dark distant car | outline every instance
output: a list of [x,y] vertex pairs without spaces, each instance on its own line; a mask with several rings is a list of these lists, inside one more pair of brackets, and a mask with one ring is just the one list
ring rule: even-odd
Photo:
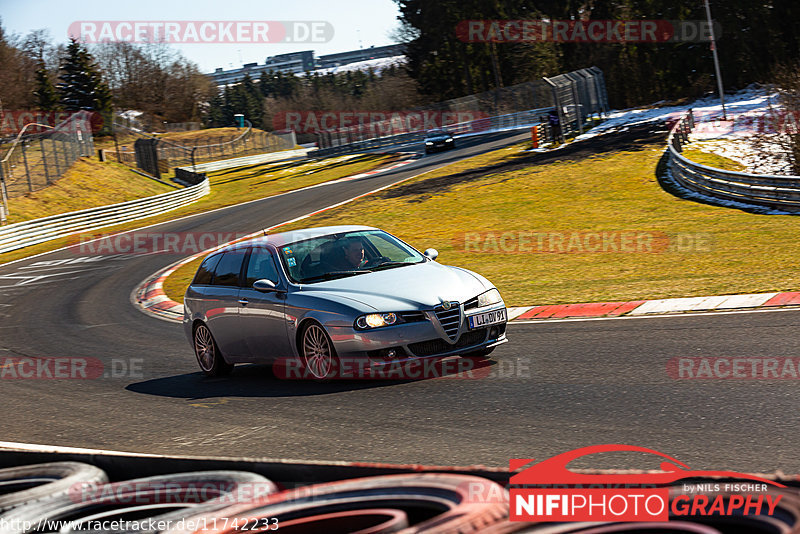
[[427,132],[425,139],[425,150],[426,154],[437,151],[455,148],[455,142],[452,133],[443,129],[435,129]]
[[335,372],[340,358],[364,360],[371,367],[424,358],[437,358],[458,355],[485,356],[506,340],[507,309],[496,287],[485,278],[463,268],[446,266],[434,261],[438,254],[433,248],[421,253],[390,234],[374,228],[359,226],[341,226],[299,230],[260,237],[216,251],[203,261],[185,296],[184,331],[193,345],[201,371],[210,376],[229,373],[234,364],[247,362],[272,363],[289,360],[299,363],[310,379],[329,379]]

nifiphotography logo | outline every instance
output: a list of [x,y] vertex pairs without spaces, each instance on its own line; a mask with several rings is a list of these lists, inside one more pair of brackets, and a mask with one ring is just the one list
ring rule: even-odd
[[[530,465],[534,459],[510,459],[510,470],[514,472],[525,466],[530,466],[510,478],[510,517],[511,521],[544,522],[609,521],[614,522],[664,522],[688,516],[773,516],[783,495],[768,491],[769,486],[785,488],[782,484],[755,476],[731,471],[715,471],[693,470],[673,457],[648,448],[618,444],[607,444],[576,449]],[[660,472],[608,474],[586,474],[567,470],[567,463],[594,453],[635,452],[655,455],[660,463]],[[692,483],[675,484],[681,480],[691,480]]]

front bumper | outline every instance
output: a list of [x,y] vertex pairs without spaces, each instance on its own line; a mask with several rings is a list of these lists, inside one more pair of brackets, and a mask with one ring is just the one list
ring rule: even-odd
[[434,142],[433,145],[426,145],[426,150],[427,152],[447,150],[455,147],[454,142],[447,143],[445,142]]
[[[337,353],[340,359],[359,358],[368,358],[371,365],[382,365],[426,358],[438,358],[478,351],[506,343],[506,321],[473,329],[469,329],[463,305],[460,310],[460,319],[458,333],[453,340],[443,333],[436,316],[432,311],[426,311],[424,320],[369,330],[357,330],[351,326],[327,326]],[[469,315],[502,309],[505,305],[495,305],[467,311]],[[389,351],[394,351],[395,355],[389,358]]]

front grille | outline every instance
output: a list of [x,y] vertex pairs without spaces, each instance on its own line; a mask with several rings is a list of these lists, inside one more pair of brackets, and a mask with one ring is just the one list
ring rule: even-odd
[[457,303],[451,303],[452,307],[448,310],[444,310],[440,305],[433,310],[439,321],[447,336],[453,341],[456,337],[459,330],[461,319],[460,309]]
[[450,351],[455,349],[467,347],[479,344],[485,341],[488,330],[485,328],[464,333],[456,343],[452,345],[441,339],[437,339],[410,344],[407,346],[416,356],[421,357],[429,356]]

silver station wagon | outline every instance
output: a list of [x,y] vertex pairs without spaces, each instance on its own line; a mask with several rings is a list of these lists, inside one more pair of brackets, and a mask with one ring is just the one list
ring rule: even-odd
[[392,235],[378,229],[361,226],[337,226],[301,230],[258,237],[213,252],[203,261],[185,295],[184,327],[203,373],[212,376],[228,374],[235,364],[249,362],[300,366],[302,377],[321,380],[338,377],[343,361],[358,361],[370,368],[422,359],[455,356],[485,356],[506,340],[507,311],[499,292],[486,278],[468,270],[437,263],[434,248],[421,253]]

